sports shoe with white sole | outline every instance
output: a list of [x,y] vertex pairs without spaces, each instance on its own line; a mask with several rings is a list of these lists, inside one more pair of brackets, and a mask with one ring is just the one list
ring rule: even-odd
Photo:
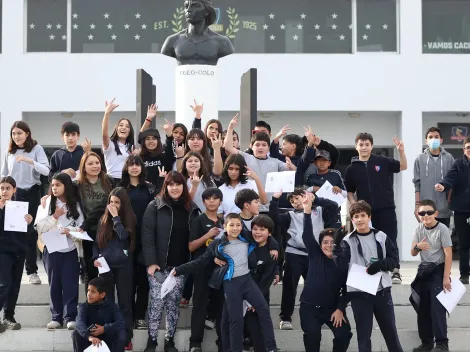
[[401,275],[399,271],[399,269],[394,269],[393,273],[392,274],[392,283],[395,284],[402,284],[402,280]]
[[288,321],[281,321],[280,324],[280,330],[292,330],[294,329],[292,323]]
[[37,273],[35,273],[30,275],[29,276],[29,283],[31,284],[40,285],[42,282]]
[[52,321],[48,323],[46,327],[47,327],[48,331],[49,330],[61,329],[62,328],[62,324],[58,323],[60,322],[54,321]]
[[68,321],[66,325],[67,329],[68,330],[75,330],[76,326],[76,322],[74,321],[69,321],[69,323]]
[[20,330],[21,328],[21,324],[17,322],[16,321],[14,318],[4,318],[3,323],[3,325],[7,328],[5,329],[14,330]]

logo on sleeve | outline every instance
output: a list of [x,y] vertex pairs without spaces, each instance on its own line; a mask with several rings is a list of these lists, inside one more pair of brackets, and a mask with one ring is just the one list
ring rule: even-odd
[[380,171],[380,167],[381,166],[377,165],[375,167],[376,172],[379,172]]

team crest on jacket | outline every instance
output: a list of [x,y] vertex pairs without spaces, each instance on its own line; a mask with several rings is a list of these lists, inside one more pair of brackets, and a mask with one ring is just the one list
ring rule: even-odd
[[380,166],[376,165],[375,168],[377,173],[378,172],[380,171]]

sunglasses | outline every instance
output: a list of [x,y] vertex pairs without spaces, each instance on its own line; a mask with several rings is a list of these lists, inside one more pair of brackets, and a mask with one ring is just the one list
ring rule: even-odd
[[434,214],[435,212],[433,209],[432,211],[430,210],[426,211],[422,211],[418,212],[419,217],[420,216],[424,216],[426,215],[430,216]]

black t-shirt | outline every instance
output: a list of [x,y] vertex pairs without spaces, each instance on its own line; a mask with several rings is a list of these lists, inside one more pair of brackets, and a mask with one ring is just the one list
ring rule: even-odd
[[146,209],[148,205],[154,198],[155,194],[150,194],[149,189],[146,185],[139,185],[137,186],[129,185],[128,193],[132,208],[137,220],[136,227],[136,250],[138,253],[141,249],[141,232],[142,219]]
[[170,203],[173,213],[173,223],[170,238],[170,242],[167,257],[167,266],[174,267],[181,265],[189,261],[189,246],[188,248],[189,240],[189,212],[185,208],[183,202],[177,201],[173,201]]
[[[200,214],[193,222],[191,227],[191,231],[189,239],[189,243],[204,236],[210,229],[214,227],[223,228],[223,220],[221,219],[215,222],[207,217],[205,213]],[[192,253],[192,260],[196,259],[203,255],[207,248],[207,245],[212,241],[205,241],[209,243],[207,243]]]

